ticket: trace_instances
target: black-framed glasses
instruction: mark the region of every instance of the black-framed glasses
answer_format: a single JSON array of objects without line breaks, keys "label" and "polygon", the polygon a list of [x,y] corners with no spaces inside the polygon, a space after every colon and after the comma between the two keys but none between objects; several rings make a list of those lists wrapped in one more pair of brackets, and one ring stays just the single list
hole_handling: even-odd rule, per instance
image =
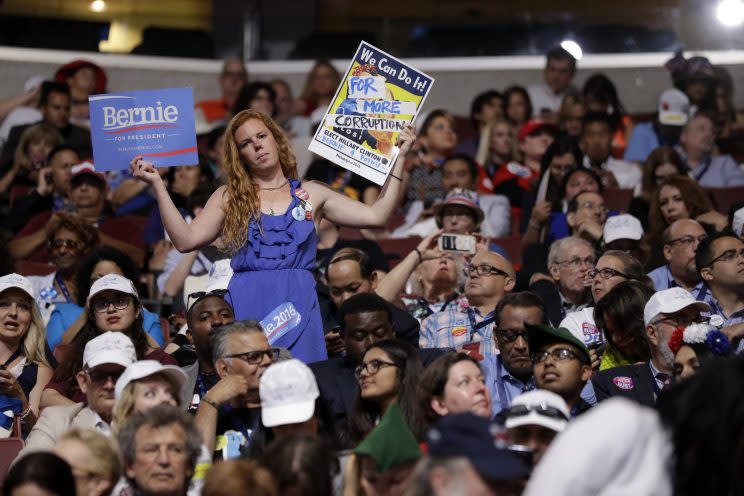
[{"label": "black-framed glasses", "polygon": [[511,329],[497,328],[497,332],[500,337],[504,342],[509,343],[516,341],[520,336],[527,341],[527,332],[523,330],[515,330]]},{"label": "black-framed glasses", "polygon": [[673,239],[666,243],[668,245],[673,246],[678,244],[682,246],[687,246],[696,245],[709,237],[706,235],[701,235],[696,237],[691,235],[686,235],[688,236],[684,236],[677,238]]},{"label": "black-framed glasses", "polygon": [[579,357],[574,351],[567,348],[556,348],[551,351],[546,351],[536,352],[532,353],[531,358],[533,363],[542,363],[546,362],[549,357],[553,357],[554,360],[559,361],[563,361],[571,359],[575,359]]},{"label": "black-framed glasses", "polygon": [[513,405],[506,410],[506,418],[512,418],[524,416],[529,414],[532,412],[536,412],[541,415],[551,418],[569,421],[568,417],[559,409],[543,403],[535,405],[523,405],[525,404]]},{"label": "black-framed glasses", "polygon": [[114,371],[103,371],[92,369],[87,369],[86,372],[91,382],[97,384],[105,384],[110,378],[114,384],[120,377],[123,373],[125,369],[121,368],[120,370]]},{"label": "black-framed glasses", "polygon": [[711,260],[705,267],[712,267],[715,262],[721,261],[725,262],[733,260],[739,257],[744,258],[744,248],[738,249],[740,250],[734,249],[730,249],[725,251],[718,256]]},{"label": "black-framed glasses", "polygon": [[359,379],[362,373],[365,369],[368,375],[373,375],[377,373],[381,368],[388,367],[396,367],[396,364],[391,362],[387,362],[378,359],[374,359],[364,364],[361,364],[355,368],[354,373],[356,378]]},{"label": "black-framed glasses", "polygon": [[202,299],[208,296],[213,296],[218,297],[227,301],[226,295],[231,297],[229,303],[233,308],[232,300],[229,289],[215,289],[210,291],[199,291],[190,293],[187,298],[187,309],[190,311],[193,306],[197,301]]},{"label": "black-framed glasses", "polygon": [[78,241],[67,239],[54,239],[49,242],[50,249],[59,249],[63,247],[69,250],[75,250],[79,249],[82,245],[82,243]]},{"label": "black-framed glasses", "polygon": [[587,278],[594,279],[598,275],[603,279],[608,279],[615,276],[625,277],[623,278],[629,279],[629,276],[621,272],[611,268],[607,267],[602,269],[593,269],[587,272]]},{"label": "black-framed glasses", "polygon": [[496,267],[492,266],[488,264],[480,264],[476,266],[472,264],[466,264],[463,268],[464,275],[469,277],[474,272],[480,276],[494,275],[506,277],[511,277],[508,273]]},{"label": "black-framed glasses", "polygon": [[122,310],[128,307],[132,302],[132,297],[129,295],[122,295],[109,298],[102,298],[94,299],[91,305],[92,308],[95,313],[105,313],[112,305],[115,310]]},{"label": "black-framed glasses", "polygon": [[246,362],[246,363],[254,365],[262,362],[264,356],[267,356],[273,362],[279,358],[279,348],[271,348],[264,350],[259,350],[227,355],[223,358],[238,358]]}]

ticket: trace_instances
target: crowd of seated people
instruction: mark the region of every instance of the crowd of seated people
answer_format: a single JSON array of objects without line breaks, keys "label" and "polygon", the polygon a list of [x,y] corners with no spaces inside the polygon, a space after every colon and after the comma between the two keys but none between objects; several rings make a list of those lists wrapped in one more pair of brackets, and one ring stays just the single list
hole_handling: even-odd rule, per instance
[{"label": "crowd of seated people", "polygon": [[[71,62],[0,105],[0,436],[22,440],[24,447],[0,462],[3,494],[126,495],[315,494],[319,495],[540,494],[677,494],[728,493],[741,486],[741,475],[730,461],[740,455],[744,370],[739,354],[744,348],[744,173],[736,142],[744,139],[744,125],[733,104],[733,78],[706,58],[677,55],[665,65],[671,77],[652,117],[629,114],[612,79],[598,72],[577,83],[577,60],[563,48],[549,50],[540,84],[484,89],[473,97],[467,117],[445,108],[427,109],[417,121],[417,138],[405,161],[395,213],[383,229],[348,229],[325,220],[319,224],[314,274],[328,359],[306,364],[270,343],[260,315],[236,321],[230,253],[221,239],[188,254],[177,251],[161,218],[153,189],[127,171],[100,172],[92,152],[87,97],[107,90],[105,69],[84,59]],[[225,177],[225,132],[232,117],[248,108],[270,116],[292,140],[308,139],[320,123],[342,77],[331,62],[317,60],[298,96],[285,80],[257,81],[241,58],[229,58],[218,75],[220,94],[195,104],[200,163],[158,170],[177,210],[188,223],[199,216]],[[316,155],[306,165],[301,181],[315,181],[369,206],[385,192],[379,186]],[[456,235],[473,242],[467,250],[447,250],[441,238]],[[591,477],[575,462],[605,460]]]}]

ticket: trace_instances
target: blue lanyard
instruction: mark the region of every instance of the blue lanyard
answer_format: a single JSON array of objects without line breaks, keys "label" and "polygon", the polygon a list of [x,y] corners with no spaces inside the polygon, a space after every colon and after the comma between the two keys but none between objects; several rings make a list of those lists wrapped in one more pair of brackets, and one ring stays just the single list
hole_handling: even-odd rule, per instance
[{"label": "blue lanyard", "polygon": [[491,324],[495,320],[495,316],[491,316],[476,324],[474,312],[471,308],[468,308],[467,313],[470,323],[471,328],[470,333],[470,339],[471,341],[478,330]]},{"label": "blue lanyard", "polygon": [[709,154],[706,158],[702,167],[698,167],[698,171],[697,172],[693,172],[693,176],[698,183],[702,177],[706,174],[712,162],[712,158]]},{"label": "blue lanyard", "polygon": [[57,271],[54,279],[57,284],[62,292],[66,300],[66,302],[71,303],[73,302],[71,295],[65,283]]}]

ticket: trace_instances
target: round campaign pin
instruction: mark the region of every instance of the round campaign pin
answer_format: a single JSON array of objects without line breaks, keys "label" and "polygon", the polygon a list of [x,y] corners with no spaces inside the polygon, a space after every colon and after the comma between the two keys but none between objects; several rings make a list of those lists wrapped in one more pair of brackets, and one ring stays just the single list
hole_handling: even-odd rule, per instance
[{"label": "round campaign pin", "polygon": [[308,200],[309,196],[307,192],[303,189],[302,188],[298,188],[295,190],[295,194],[299,199],[304,200]]},{"label": "round campaign pin", "polygon": [[305,215],[306,220],[312,220],[312,215],[311,211],[307,211],[306,210]]},{"label": "round campaign pin", "polygon": [[300,221],[304,219],[305,217],[305,210],[298,206],[296,206],[292,211],[292,215],[295,220]]}]

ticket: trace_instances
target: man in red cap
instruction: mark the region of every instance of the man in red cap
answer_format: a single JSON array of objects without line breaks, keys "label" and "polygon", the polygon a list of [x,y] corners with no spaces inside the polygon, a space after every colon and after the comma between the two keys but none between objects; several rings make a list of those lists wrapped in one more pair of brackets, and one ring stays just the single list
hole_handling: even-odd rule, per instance
[{"label": "man in red cap", "polygon": [[549,122],[539,119],[531,119],[522,125],[518,133],[519,149],[523,157],[522,163],[510,162],[502,166],[497,170],[492,179],[494,186],[494,193],[504,195],[508,197],[513,207],[521,207],[524,194],[533,190],[540,178],[541,163],[543,156],[553,140],[557,128]]}]

